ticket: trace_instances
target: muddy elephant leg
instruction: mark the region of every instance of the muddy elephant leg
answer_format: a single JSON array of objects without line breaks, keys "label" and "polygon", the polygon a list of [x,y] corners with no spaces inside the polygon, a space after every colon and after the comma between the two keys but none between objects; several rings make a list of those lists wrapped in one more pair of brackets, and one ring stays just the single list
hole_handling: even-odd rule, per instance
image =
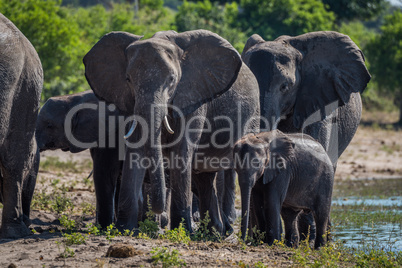
[{"label": "muddy elephant leg", "polygon": [[22,205],[24,221],[24,222],[28,228],[29,227],[31,223],[30,216],[30,211],[31,203],[33,196],[35,188],[37,176],[39,168],[40,156],[39,150],[37,150],[32,161],[31,167],[23,182],[22,197]]},{"label": "muddy elephant leg", "polygon": [[214,184],[216,176],[216,172],[210,172],[208,173],[193,174],[192,179],[196,186],[199,196],[199,204],[201,219],[204,219],[207,211],[211,220],[208,227],[212,230],[212,227],[223,236],[225,234],[218,198]]},{"label": "muddy elephant leg", "polygon": [[287,246],[297,248],[299,244],[298,218],[299,212],[300,211],[294,211],[293,209],[289,208],[282,207],[281,214],[285,227],[285,238],[286,244]]}]

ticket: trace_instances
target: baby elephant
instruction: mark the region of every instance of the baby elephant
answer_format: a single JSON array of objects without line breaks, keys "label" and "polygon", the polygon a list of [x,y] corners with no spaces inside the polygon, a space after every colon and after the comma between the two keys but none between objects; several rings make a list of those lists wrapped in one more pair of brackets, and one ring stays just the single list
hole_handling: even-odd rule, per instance
[{"label": "baby elephant", "polygon": [[[121,112],[116,109],[101,106],[99,100],[92,91],[85,91],[85,92],[62,96],[52,97],[43,106],[38,116],[36,127],[36,139],[40,151],[61,149],[73,153],[77,153],[90,148],[91,155],[93,162],[93,174],[97,204],[96,203],[97,221],[103,228],[109,225],[114,221],[115,206],[117,206],[119,182],[122,165],[122,161],[119,161],[119,149],[118,144],[119,130],[117,125],[119,116],[124,116]],[[65,127],[65,122],[71,124],[68,130]],[[67,117],[70,112],[73,118]],[[125,130],[122,130],[123,136]],[[104,145],[100,146],[103,141]]]},{"label": "baby elephant", "polygon": [[242,212],[242,234],[244,240],[248,227],[250,210],[251,208],[251,225],[266,233],[266,241],[271,245],[275,239],[281,240],[281,223],[280,216],[281,214],[285,225],[285,238],[288,246],[297,246],[299,241],[299,234],[297,228],[297,219],[300,212],[312,212],[316,225],[316,233],[315,248],[319,247],[325,243],[325,237],[330,210],[334,175],[333,166],[323,147],[310,136],[301,134],[285,134],[277,130],[269,132],[263,132],[257,135],[251,134],[245,136],[236,143],[234,150],[235,168],[238,174],[239,183],[241,192]]}]

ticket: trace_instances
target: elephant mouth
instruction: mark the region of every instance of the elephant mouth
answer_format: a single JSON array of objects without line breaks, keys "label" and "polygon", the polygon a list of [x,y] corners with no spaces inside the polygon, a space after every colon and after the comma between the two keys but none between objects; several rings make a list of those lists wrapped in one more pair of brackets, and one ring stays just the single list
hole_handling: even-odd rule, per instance
[{"label": "elephant mouth", "polygon": [[67,147],[68,148],[62,148],[61,150],[64,152],[70,151],[71,150]]}]

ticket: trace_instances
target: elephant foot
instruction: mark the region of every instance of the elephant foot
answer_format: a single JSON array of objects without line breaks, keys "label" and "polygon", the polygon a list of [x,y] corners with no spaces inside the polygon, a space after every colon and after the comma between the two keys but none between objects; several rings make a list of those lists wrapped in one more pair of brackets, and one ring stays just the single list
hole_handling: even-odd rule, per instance
[{"label": "elephant foot", "polygon": [[23,221],[27,228],[28,227],[32,224],[32,222],[29,217],[24,214],[23,217]]},{"label": "elephant foot", "polygon": [[123,222],[118,220],[115,225],[115,226],[118,230],[119,232],[124,233],[125,230],[131,230],[129,231],[136,229],[138,229],[138,227],[136,227],[132,224],[124,223]]},{"label": "elephant foot", "polygon": [[162,212],[164,213],[157,215],[157,216],[159,219],[160,226],[163,230],[166,226],[168,226],[169,221],[168,216],[166,212]]},{"label": "elephant foot", "polygon": [[13,239],[15,239],[25,237],[31,235],[31,232],[27,226],[24,222],[22,222],[18,224],[17,223],[11,224],[3,224],[0,229],[0,238]]},{"label": "elephant foot", "polygon": [[200,218],[200,214],[199,211],[197,211],[193,213],[192,216],[194,222],[199,222],[201,217]]}]

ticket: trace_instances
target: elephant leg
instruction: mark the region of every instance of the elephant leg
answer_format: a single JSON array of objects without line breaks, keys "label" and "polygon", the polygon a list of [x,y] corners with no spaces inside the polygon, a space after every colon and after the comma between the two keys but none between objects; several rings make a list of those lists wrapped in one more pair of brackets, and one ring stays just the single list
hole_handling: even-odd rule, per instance
[{"label": "elephant leg", "polygon": [[96,198],[96,218],[101,227],[105,228],[113,223],[115,214],[115,197],[117,180],[120,174],[120,165],[117,154],[112,149],[101,149],[97,148],[95,149],[91,149],[91,154],[93,161],[93,175]]},{"label": "elephant leg", "polygon": [[294,210],[290,208],[282,207],[281,213],[283,221],[284,221],[285,229],[285,238],[286,244],[287,246],[297,248],[299,244],[298,220],[299,211],[294,211]]},{"label": "elephant leg", "polygon": [[192,197],[192,213],[193,221],[195,222],[199,222],[200,220],[199,202],[199,200],[197,194],[193,193],[195,192],[193,190]]},{"label": "elephant leg", "polygon": [[317,233],[315,241],[315,249],[316,249],[324,245],[326,241],[327,229],[327,225],[329,221],[329,208],[328,210],[326,206],[320,206],[314,213],[314,217],[316,224],[316,231]]},{"label": "elephant leg", "polygon": [[137,155],[141,155],[141,152],[139,152],[134,149],[127,149],[126,153],[126,157],[123,166],[123,170],[120,189],[119,195],[118,210],[118,218],[116,223],[116,227],[121,231],[124,231],[125,229],[132,230],[138,228],[138,223],[139,199],[141,194],[144,178],[147,171],[144,167],[135,163],[131,163],[131,154]]},{"label": "elephant leg", "polygon": [[[265,226],[266,231],[267,241],[269,245],[273,244],[274,240],[281,241],[281,236],[282,230],[280,213],[281,211],[282,201],[280,197],[278,192],[279,190],[274,187],[265,187],[264,194],[264,212],[265,220],[266,228]],[[263,186],[270,186],[268,184]]]},{"label": "elephant leg", "polygon": [[24,221],[24,222],[28,228],[31,225],[30,214],[31,203],[33,196],[35,188],[37,176],[39,168],[40,156],[39,150],[37,150],[31,165],[31,168],[25,178],[23,182],[22,195],[22,205]]},{"label": "elephant leg", "polygon": [[215,228],[216,231],[223,235],[225,232],[222,219],[221,214],[218,198],[214,184],[216,176],[216,172],[209,172],[207,173],[193,174],[192,179],[196,186],[199,196],[200,211],[201,219],[204,219],[207,211],[211,220],[209,224],[209,229]]},{"label": "elephant leg", "polygon": [[[221,214],[222,219],[225,227],[226,232],[232,233],[233,229],[231,225],[234,221],[236,217],[235,216],[235,209],[234,205],[235,199],[235,181],[231,182],[232,177],[234,181],[235,177],[236,178],[234,174],[233,178],[231,172],[235,173],[235,170],[222,170],[217,172],[216,179],[216,188],[218,193],[219,193],[218,197]],[[228,217],[232,214],[232,220]]]},{"label": "elephant leg", "polygon": [[[249,235],[253,235],[252,229],[255,228],[260,231],[262,232],[266,232],[265,227],[266,227],[264,211],[263,207],[264,203],[264,196],[262,186],[262,182],[260,186],[258,181],[257,180],[257,185],[252,188],[250,200],[250,210],[249,231]],[[266,241],[267,236],[265,234],[265,242],[267,242],[267,239]],[[243,213],[241,216],[244,217]]]},{"label": "elephant leg", "polygon": [[171,196],[171,191],[170,187],[167,187],[166,192],[166,204],[164,212],[160,215],[159,220],[161,228],[164,228],[168,226],[169,224],[169,217],[168,215],[170,214]]},{"label": "elephant leg", "polygon": [[301,240],[309,239],[309,243],[312,247],[314,244],[314,242],[316,238],[316,226],[312,211],[307,213],[303,212],[299,215],[298,220],[298,228]]},{"label": "elephant leg", "polygon": [[236,174],[235,170],[225,170],[224,173],[224,191],[223,200],[222,204],[223,212],[226,216],[228,219],[230,224],[233,224],[235,222],[236,218],[235,200],[236,196],[235,190],[236,186],[235,182],[236,180]]},{"label": "elephant leg", "polygon": [[[0,230],[0,237],[5,238],[17,238],[29,235],[30,231],[24,222],[22,203],[22,190],[24,174],[24,168],[25,166],[24,161],[20,160],[17,162],[9,161],[4,161],[4,155],[1,162],[2,166],[3,185],[3,203],[2,224]],[[17,161],[17,159],[13,160]]]},{"label": "elephant leg", "polygon": [[184,227],[192,234],[191,217],[191,205],[192,201],[191,184],[191,166],[188,159],[187,160],[183,160],[187,167],[185,170],[174,168],[170,170],[171,201],[170,212],[170,217],[171,229],[178,228],[181,222],[184,220]]}]

